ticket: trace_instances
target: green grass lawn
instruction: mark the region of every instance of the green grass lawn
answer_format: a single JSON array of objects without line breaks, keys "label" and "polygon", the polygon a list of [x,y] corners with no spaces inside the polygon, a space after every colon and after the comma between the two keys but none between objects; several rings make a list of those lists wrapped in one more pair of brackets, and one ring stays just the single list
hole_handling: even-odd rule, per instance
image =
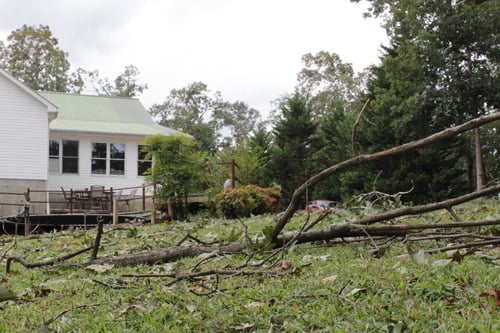
[{"label": "green grass lawn", "polygon": [[[334,245],[322,243],[295,245],[269,260],[262,262],[267,253],[255,255],[242,270],[264,271],[268,274],[237,275],[208,275],[196,280],[183,280],[174,284],[166,274],[235,269],[248,259],[244,254],[221,256],[214,254],[165,263],[124,267],[72,267],[62,263],[57,266],[27,269],[18,263],[13,263],[9,274],[5,273],[5,258],[11,256],[21,256],[31,263],[58,257],[92,244],[96,230],[76,230],[71,232],[48,233],[32,239],[0,237],[1,274],[0,286],[14,292],[17,298],[0,302],[0,332],[500,332],[500,307],[495,305],[494,291],[500,289],[500,248],[484,247],[458,261],[451,261],[446,253],[426,254],[422,250],[436,248],[458,240],[431,240],[408,244],[399,239],[393,239],[384,256],[377,258],[370,254],[375,242],[382,244],[382,240]],[[261,236],[263,228],[275,224],[271,216],[260,216],[240,221],[219,220],[201,217],[190,222],[172,222],[167,224],[136,226],[128,229],[108,231],[103,234],[99,256],[130,253],[175,245],[187,232],[205,242],[235,238],[246,228],[249,236]],[[483,200],[458,207],[457,212],[463,216],[481,219],[500,216],[499,200]],[[411,218],[414,222],[448,218],[445,211]],[[286,230],[297,228],[305,216],[296,216]],[[68,261],[74,263],[87,261],[90,253],[85,253]],[[330,219],[321,223],[319,227],[340,221],[342,217],[334,214]],[[156,274],[158,277],[124,276],[131,274]],[[493,228],[478,231],[484,233],[497,232]],[[195,244],[193,239],[183,245]],[[408,245],[415,251],[409,254]]]}]

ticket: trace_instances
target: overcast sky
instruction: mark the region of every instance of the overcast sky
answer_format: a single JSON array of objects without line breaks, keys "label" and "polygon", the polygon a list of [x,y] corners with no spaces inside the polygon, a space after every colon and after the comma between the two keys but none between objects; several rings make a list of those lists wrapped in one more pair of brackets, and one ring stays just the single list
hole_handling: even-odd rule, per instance
[{"label": "overcast sky", "polygon": [[163,102],[172,89],[180,89],[195,81],[205,82],[211,92],[220,91],[223,99],[233,102],[239,100],[258,110],[264,115],[269,112],[273,100],[293,91],[297,74],[302,67],[301,58],[303,54],[324,51],[338,53],[343,62],[351,63],[356,71],[379,62],[380,47],[386,40],[384,31],[374,19],[363,19],[366,4],[354,4],[346,0],[87,0],[0,0],[0,40],[5,41],[10,32],[24,25],[48,25],[59,42],[60,48],[69,54],[72,71],[79,67],[89,70],[97,70],[111,81],[124,72],[125,66],[134,65],[140,70],[140,83],[147,83],[149,88],[139,97],[146,108]]}]

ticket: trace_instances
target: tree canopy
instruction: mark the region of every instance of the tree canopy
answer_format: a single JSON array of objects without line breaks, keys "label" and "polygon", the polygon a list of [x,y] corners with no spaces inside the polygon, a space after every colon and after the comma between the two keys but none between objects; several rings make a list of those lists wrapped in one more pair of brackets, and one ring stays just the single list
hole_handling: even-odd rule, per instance
[{"label": "tree canopy", "polygon": [[52,34],[47,25],[41,25],[37,27],[24,25],[22,27],[15,30],[7,37],[7,43],[0,43],[0,66],[34,90],[39,91],[50,91],[65,92],[69,90],[69,74],[70,64],[68,60],[68,54],[59,48],[58,40]]},{"label": "tree canopy", "polygon": [[217,149],[242,143],[249,137],[250,133],[260,117],[260,113],[256,110],[251,108],[245,103],[239,101],[233,102],[224,101],[220,92],[211,93],[206,84],[202,82],[194,82],[183,88],[172,90],[166,100],[161,104],[155,104],[150,108],[150,112],[160,124],[182,131],[195,137],[199,150],[214,154]]},{"label": "tree canopy", "polygon": [[0,66],[35,91],[48,91],[80,93],[90,90],[94,93],[101,95],[129,97],[135,97],[142,93],[147,88],[147,84],[140,84],[138,80],[139,72],[138,68],[132,65],[126,66],[124,72],[116,77],[112,85],[107,78],[101,78],[97,70],[91,71],[80,68],[70,74],[69,54],[59,48],[58,39],[53,36],[49,26],[45,25],[33,26],[23,25],[22,27],[11,32],[7,38],[7,42],[0,41]]}]

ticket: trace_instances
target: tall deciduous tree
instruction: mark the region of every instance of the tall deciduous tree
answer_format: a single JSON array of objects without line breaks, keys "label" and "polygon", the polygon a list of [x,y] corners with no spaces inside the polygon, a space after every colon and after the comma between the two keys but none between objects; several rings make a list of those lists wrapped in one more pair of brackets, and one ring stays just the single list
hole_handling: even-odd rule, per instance
[{"label": "tall deciduous tree", "polygon": [[7,43],[0,43],[0,66],[34,90],[41,91],[52,91],[65,92],[68,91],[70,62],[67,60],[68,54],[63,51],[59,48],[58,41],[52,34],[48,26],[44,25],[34,26],[23,25],[22,27],[12,32],[7,38]]},{"label": "tall deciduous tree", "polygon": [[70,90],[74,93],[82,93],[86,91],[91,91],[99,95],[129,97],[135,97],[143,93],[147,88],[147,84],[139,84],[138,77],[140,73],[137,67],[130,65],[125,67],[124,73],[120,74],[115,80],[113,86],[107,78],[102,78],[100,75],[98,70],[90,71],[79,67],[71,76],[71,81]]},{"label": "tall deciduous tree", "polygon": [[343,62],[338,54],[321,51],[314,55],[309,53],[304,55],[302,59],[304,66],[302,70],[298,73],[298,81],[297,88],[304,94],[310,97],[313,109],[313,114],[316,119],[319,119],[331,112],[331,110],[337,107],[340,101],[344,104],[348,112],[354,108],[354,104],[358,99],[359,94],[364,90],[364,86],[368,73],[364,71],[359,73],[355,73],[351,64]]},{"label": "tall deciduous tree", "polygon": [[172,90],[163,104],[156,104],[151,107],[150,111],[160,124],[176,129],[193,136],[196,140],[199,149],[203,151],[212,153],[216,150],[219,137],[218,131],[221,126],[211,115],[218,109],[222,108],[223,102],[219,92],[211,96],[206,84],[201,82],[194,82],[184,88]]},{"label": "tall deciduous tree", "polygon": [[115,95],[122,97],[135,97],[144,92],[144,90],[148,88],[146,84],[139,84],[138,79],[140,72],[137,67],[130,65],[126,66],[124,72],[115,79]]},{"label": "tall deciduous tree", "polygon": [[152,114],[161,124],[187,133],[195,137],[201,150],[214,154],[220,147],[242,145],[248,138],[253,127],[261,116],[258,111],[249,107],[246,103],[238,102],[231,103],[223,100],[220,92],[210,93],[207,85],[202,82],[194,82],[184,88],[172,90],[164,103],[153,105],[150,110]]}]

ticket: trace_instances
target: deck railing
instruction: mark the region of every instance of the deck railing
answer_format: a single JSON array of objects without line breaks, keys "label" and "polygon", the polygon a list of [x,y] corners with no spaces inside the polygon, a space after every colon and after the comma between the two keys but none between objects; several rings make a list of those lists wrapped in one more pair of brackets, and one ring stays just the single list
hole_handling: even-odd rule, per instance
[{"label": "deck railing", "polygon": [[[89,212],[110,213],[114,211],[114,205],[118,206],[116,210],[119,212],[126,211],[145,211],[149,209],[152,198],[152,186],[140,186],[134,187],[115,188],[111,187],[103,189],[103,196],[99,197],[93,197],[91,189],[74,189],[48,190],[43,190],[27,188],[25,192],[0,192],[0,216],[8,216],[24,214],[26,208],[37,214],[68,214]],[[133,196],[128,194],[134,192]]]}]

